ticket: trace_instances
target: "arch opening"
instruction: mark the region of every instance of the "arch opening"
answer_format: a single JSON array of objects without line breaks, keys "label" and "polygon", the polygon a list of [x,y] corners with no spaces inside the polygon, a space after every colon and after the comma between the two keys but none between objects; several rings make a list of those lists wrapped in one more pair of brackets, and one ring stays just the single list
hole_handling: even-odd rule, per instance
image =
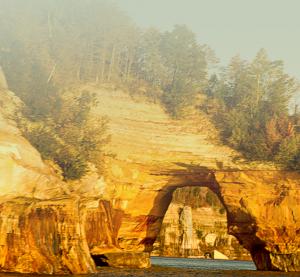
[{"label": "arch opening", "polygon": [[[143,268],[150,266],[149,254],[167,255],[165,254],[152,252],[154,243],[154,252],[156,240],[160,234],[166,213],[172,200],[173,193],[182,188],[193,188],[198,189],[204,187],[208,190],[205,195],[206,202],[212,202],[206,208],[213,210],[211,218],[216,214],[222,214],[225,219],[226,225],[224,233],[233,235],[236,239],[232,237],[229,241],[235,240],[237,245],[241,244],[251,253],[252,259],[258,270],[268,270],[297,271],[299,267],[299,254],[292,251],[298,240],[294,236],[296,228],[295,224],[289,224],[290,228],[282,227],[280,222],[274,220],[274,215],[280,215],[287,210],[288,204],[287,199],[294,202],[298,199],[291,195],[288,199],[289,194],[282,195],[280,191],[282,184],[272,183],[276,180],[281,180],[287,176],[277,172],[229,170],[225,171],[212,171],[198,166],[179,164],[179,169],[156,172],[151,172],[151,187],[141,186],[130,203],[126,202],[126,209],[118,212],[118,207],[110,206],[104,213],[110,223],[105,241],[107,248],[103,248],[103,241],[96,237],[96,246],[101,246],[94,249],[93,244],[89,244],[92,253],[109,255],[109,264],[116,266],[129,266]],[[210,234],[205,228],[196,228],[192,232],[202,244],[210,250],[203,249],[198,245],[194,248],[182,247],[185,227],[183,226],[175,237],[180,237],[180,242],[174,248],[182,252],[171,255],[186,257],[197,256],[211,256],[209,251],[218,249],[210,249],[223,243],[228,244],[228,239],[220,238],[214,234]],[[186,208],[177,209],[177,220],[187,218],[186,214],[191,214],[192,207]],[[284,245],[278,241],[278,237],[292,242]],[[89,241],[94,242],[96,232],[86,232],[92,236]],[[232,259],[245,259],[237,255],[232,256],[229,251],[228,256]],[[266,217],[273,225],[269,229],[269,221],[265,224]],[[199,200],[201,194],[197,192],[194,196]],[[218,199],[221,203],[219,207],[214,201]],[[97,213],[98,209],[92,209],[91,214]],[[99,231],[104,220],[100,219]],[[199,246],[201,254],[195,252]],[[274,204],[279,209],[274,209]]]},{"label": "arch opening", "polygon": [[191,186],[175,188],[172,192],[172,198],[164,216],[162,220],[161,227],[156,240],[153,245],[153,249],[150,255],[158,256],[179,257],[208,258],[238,260],[252,260],[249,251],[244,248],[234,236],[228,234],[227,225],[227,212],[216,193],[207,187]]}]

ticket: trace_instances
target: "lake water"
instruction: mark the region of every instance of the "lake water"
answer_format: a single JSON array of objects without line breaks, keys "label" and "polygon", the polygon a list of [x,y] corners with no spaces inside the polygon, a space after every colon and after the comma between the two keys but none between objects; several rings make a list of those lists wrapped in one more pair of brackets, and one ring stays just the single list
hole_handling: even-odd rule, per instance
[{"label": "lake water", "polygon": [[[263,271],[256,271],[255,265],[251,262],[245,261],[215,260],[212,260],[189,258],[190,259],[180,258],[152,257],[151,259],[152,263],[152,267],[147,269],[121,268],[116,268],[104,267],[98,268],[99,272],[88,275],[66,275],[62,276],[56,275],[56,277],[80,277],[84,276],[89,277],[141,277],[147,276],[152,277],[198,277],[284,277],[282,276],[291,277],[300,277],[300,272],[291,273]],[[49,275],[28,275],[10,274],[0,273],[0,277],[49,277]]]},{"label": "lake water", "polygon": [[287,273],[281,272],[257,271],[253,262],[249,261],[216,260],[189,258],[188,259],[182,258],[151,257],[152,267],[147,269],[141,269],[125,268],[121,269],[111,268],[100,268],[98,273],[89,277],[142,277],[146,276],[153,277],[195,277],[193,276],[202,277],[281,277],[285,276],[290,277],[299,277],[300,273]]},{"label": "lake water", "polygon": [[186,268],[204,270],[256,270],[255,264],[251,261],[243,261],[223,260],[203,259],[191,258],[185,259],[187,258],[180,258],[158,257],[151,257],[151,261],[152,265],[156,266],[169,267]]}]

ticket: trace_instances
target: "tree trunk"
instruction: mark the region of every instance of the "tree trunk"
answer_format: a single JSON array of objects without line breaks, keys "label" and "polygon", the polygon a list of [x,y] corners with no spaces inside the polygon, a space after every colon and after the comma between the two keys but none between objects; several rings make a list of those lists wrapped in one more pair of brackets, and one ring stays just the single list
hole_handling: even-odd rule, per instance
[{"label": "tree trunk", "polygon": [[114,64],[115,62],[114,63],[115,57],[115,44],[112,49],[112,51],[110,63],[109,69],[108,76],[107,80],[110,81],[111,79],[111,78],[113,71]]},{"label": "tree trunk", "polygon": [[102,61],[101,76],[100,74],[101,78],[102,83],[103,82],[105,78],[104,74],[105,75],[106,59],[106,48],[104,48],[102,57]]}]

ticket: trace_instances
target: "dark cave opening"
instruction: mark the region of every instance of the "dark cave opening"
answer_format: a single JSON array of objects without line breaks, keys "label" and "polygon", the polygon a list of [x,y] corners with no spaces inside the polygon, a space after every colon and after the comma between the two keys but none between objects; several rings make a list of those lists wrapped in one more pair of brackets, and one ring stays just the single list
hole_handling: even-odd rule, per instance
[{"label": "dark cave opening", "polygon": [[91,255],[91,256],[94,261],[96,266],[99,267],[107,267],[109,266],[108,262],[108,258],[103,254],[98,254],[100,255]]}]

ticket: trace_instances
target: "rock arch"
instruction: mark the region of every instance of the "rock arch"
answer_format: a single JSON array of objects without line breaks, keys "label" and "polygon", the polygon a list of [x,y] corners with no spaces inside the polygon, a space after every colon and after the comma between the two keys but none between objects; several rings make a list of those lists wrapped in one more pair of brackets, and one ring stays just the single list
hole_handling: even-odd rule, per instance
[{"label": "rock arch", "polygon": [[[159,232],[162,221],[172,197],[172,193],[178,188],[189,186],[205,186],[211,189],[219,198],[226,209],[228,221],[228,232],[236,237],[242,246],[249,250],[256,265],[259,270],[299,271],[299,248],[300,242],[299,233],[300,227],[299,223],[300,217],[299,209],[300,197],[297,193],[300,187],[299,174],[291,172],[255,170],[230,170],[224,171],[207,169],[199,166],[180,164],[180,169],[165,171],[159,171],[159,173],[147,172],[152,183],[160,184],[150,188],[140,187],[134,198],[130,200],[123,212],[122,219],[117,231],[117,243],[116,247],[125,253],[130,252],[139,254],[143,252],[150,253],[154,242]],[[141,266],[147,265],[147,255],[144,262],[140,259],[136,265]],[[143,180],[147,179],[144,174]]]},{"label": "rock arch", "polygon": [[[250,251],[258,269],[265,270],[300,271],[300,173],[271,170],[249,170],[249,167],[233,164],[232,150],[210,143],[204,131],[195,130],[195,121],[180,123],[171,121],[159,107],[135,103],[122,93],[109,91],[105,93],[101,91],[102,109],[113,116],[111,127],[115,134],[111,146],[117,155],[108,156],[105,161],[107,172],[101,180],[90,176],[78,183],[66,184],[55,174],[54,170],[43,162],[38,152],[25,140],[12,122],[5,119],[5,114],[0,108],[0,271],[30,273],[84,274],[97,271],[92,256],[104,255],[110,264],[129,266],[149,266],[149,252],[159,230],[164,215],[171,200],[172,193],[176,188],[186,186],[207,186],[217,194],[227,211],[229,233],[237,237],[241,244]],[[13,94],[4,90],[0,93],[4,93],[13,104]],[[145,110],[150,112],[145,115]]]}]

